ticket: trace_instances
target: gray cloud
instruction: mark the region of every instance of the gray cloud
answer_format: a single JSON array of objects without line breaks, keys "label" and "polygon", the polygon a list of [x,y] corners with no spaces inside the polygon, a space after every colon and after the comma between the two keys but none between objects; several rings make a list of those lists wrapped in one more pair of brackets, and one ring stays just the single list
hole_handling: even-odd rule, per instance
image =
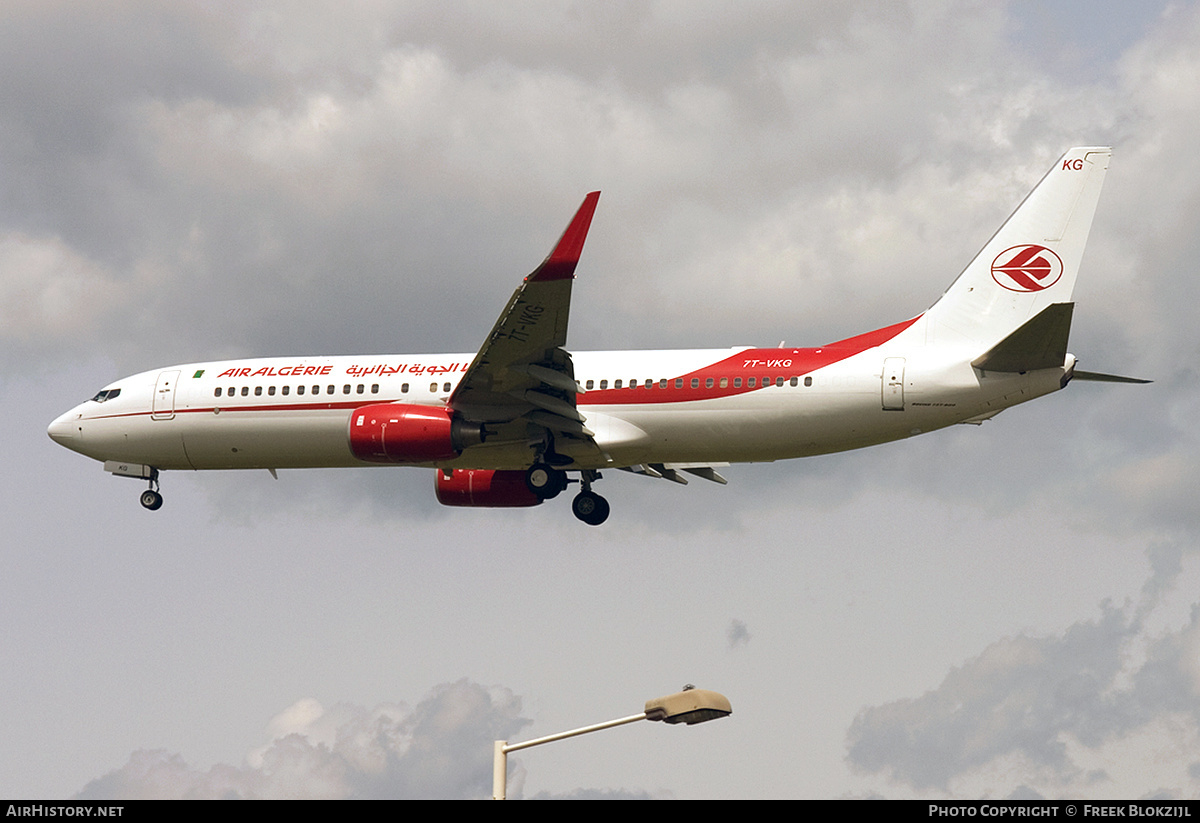
[{"label": "gray cloud", "polygon": [[[938,687],[917,698],[899,700],[860,711],[847,733],[848,761],[859,770],[884,773],[920,792],[932,790],[950,792],[956,780],[1014,754],[1036,774],[1059,786],[1084,778],[1084,771],[1070,753],[1072,746],[1093,751],[1142,731],[1159,717],[1178,717],[1194,734],[1200,731],[1200,606],[1193,603],[1190,619],[1180,629],[1152,634],[1145,621],[1180,569],[1170,551],[1158,545],[1150,550],[1151,559],[1172,556],[1169,561],[1154,560],[1155,574],[1146,585],[1141,606],[1130,603],[1121,609],[1104,602],[1099,619],[1076,622],[1057,636],[1020,635],[995,642],[976,657],[951,671]],[[1086,781],[1106,780],[1109,776],[1093,774]]]},{"label": "gray cloud", "polygon": [[1099,620],[1077,624],[1059,638],[1014,637],[991,644],[981,655],[949,673],[939,687],[919,698],[902,700],[864,710],[855,719],[848,733],[849,762],[866,771],[885,771],[919,791],[934,789],[948,791],[951,779],[1015,751],[1027,756],[1036,767],[1047,767],[1064,774],[1072,768],[1061,733],[1072,732],[1095,744],[1109,736],[1117,705],[1105,695],[1121,666],[1120,652],[1133,632],[1124,613],[1109,607]]}]

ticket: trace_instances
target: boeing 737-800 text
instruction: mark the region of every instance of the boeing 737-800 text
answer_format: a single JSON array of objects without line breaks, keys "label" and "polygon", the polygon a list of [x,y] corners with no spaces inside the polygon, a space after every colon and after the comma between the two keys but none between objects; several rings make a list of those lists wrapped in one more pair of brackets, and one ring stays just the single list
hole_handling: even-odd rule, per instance
[{"label": "boeing 737-800 text", "polygon": [[169,366],[118,380],[50,424],[49,436],[61,445],[103,462],[107,471],[148,481],[140,500],[147,509],[160,508],[159,477],[162,470],[259,469],[401,465],[436,469],[436,498],[446,506],[534,506],[561,493],[576,472],[580,486],[572,507],[578,519],[596,526],[608,517],[609,504],[592,489],[604,469],[620,469],[684,484],[690,475],[725,484],[717,469],[735,462],[771,461],[860,448],[963,423],[978,423],[1012,406],[1063,388],[1073,379],[1145,382],[1079,371],[1067,347],[1075,280],[1111,153],[1110,149],[1079,147],[1065,153],[934,305],[915,318],[819,347],[607,352],[570,352],[566,346],[571,284],[600,193],[589,193],[550,256],[521,283],[476,354],[247,359]]}]

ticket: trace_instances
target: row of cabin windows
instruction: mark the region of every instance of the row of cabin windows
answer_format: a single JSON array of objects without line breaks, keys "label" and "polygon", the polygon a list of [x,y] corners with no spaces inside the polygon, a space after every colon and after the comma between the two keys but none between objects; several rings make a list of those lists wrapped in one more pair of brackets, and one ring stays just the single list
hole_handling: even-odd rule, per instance
[{"label": "row of cabin windows", "polygon": [[[799,385],[799,377],[786,378],[763,376],[759,384],[759,378],[749,377],[744,380],[746,388],[767,387],[773,384],[782,387],[786,382],[793,386]],[[729,388],[731,378],[726,377],[715,378],[705,378],[705,388]],[[656,381],[648,379],[641,383],[635,379],[628,382],[628,388],[636,388],[642,385],[646,388],[653,388]],[[743,377],[733,377],[732,382],[733,388],[743,388]],[[596,380],[590,379],[585,382],[585,390],[597,389]],[[700,388],[700,378],[694,376],[689,382],[692,389]],[[667,389],[672,381],[666,379],[661,379],[657,383],[659,388]],[[673,382],[676,389],[684,388],[684,378],[675,378]],[[600,391],[609,388],[609,380],[603,379],[597,384]],[[622,389],[623,379],[615,379],[612,384],[613,389]],[[804,386],[812,386],[811,376],[805,376]]]},{"label": "row of cabin windows", "polygon": [[[746,388],[769,387],[774,382],[775,386],[782,387],[786,382],[792,386],[799,385],[799,378],[772,377],[764,376],[759,384],[759,378],[749,377],[744,380]],[[705,388],[729,388],[730,378],[726,377],[716,378],[705,378]],[[236,397],[240,390],[234,387],[215,387],[213,397]],[[358,384],[355,388],[350,384],[343,384],[342,395],[364,394],[366,390],[365,384]],[[642,383],[634,379],[628,382],[628,388],[636,388],[640,385],[647,389],[655,387],[655,380],[647,379]],[[743,377],[733,377],[732,382],[733,388],[743,388]],[[585,384],[585,390],[595,390],[597,381],[589,378]],[[658,388],[667,389],[672,381],[661,378],[657,383]],[[700,378],[694,377],[689,380],[692,389],[700,388]],[[676,389],[684,388],[684,378],[675,378],[673,382]],[[253,396],[263,396],[264,386],[257,386],[253,388]],[[609,388],[609,380],[601,379],[597,388],[603,390]],[[621,389],[625,383],[621,378],[613,381],[613,389]],[[328,384],[325,393],[330,396],[336,393],[336,385]],[[291,386],[285,385],[280,388],[280,395],[286,396],[290,394]],[[240,396],[250,396],[251,387],[241,386]],[[265,387],[266,396],[276,395],[276,386]],[[305,395],[307,387],[299,384],[296,388],[296,395]],[[321,385],[311,385],[311,395],[321,394]],[[380,384],[371,384],[370,394],[379,394]],[[405,382],[401,387],[401,394],[409,394],[410,384]],[[446,393],[450,392],[452,383],[444,382],[441,390]],[[434,381],[429,387],[429,393],[436,393],[439,385]],[[805,376],[804,386],[812,386],[812,376]],[[119,393],[118,389],[107,394],[111,397]],[[108,399],[97,395],[96,400]]]},{"label": "row of cabin windows", "polygon": [[[276,395],[276,386],[272,385],[267,387],[257,386],[253,388],[253,396],[272,396]],[[366,392],[365,384],[358,384],[355,388],[350,384],[345,384],[342,388],[342,394],[348,395],[354,393],[361,395]],[[239,388],[229,387],[223,391],[222,387],[215,387],[213,396],[218,397],[223,396],[233,397],[239,394]],[[286,396],[290,394],[291,386],[285,385],[278,390],[281,395]],[[240,389],[240,396],[250,396],[251,388],[243,385]],[[305,395],[307,389],[306,385],[298,385],[295,392],[298,395]],[[321,392],[321,385],[311,385],[311,394],[318,396]],[[332,395],[336,393],[336,386],[331,384],[326,387],[326,394]],[[379,384],[372,384],[370,388],[370,394],[378,394],[380,390]]]},{"label": "row of cabin windows", "polygon": [[[367,392],[365,384],[357,384],[356,388],[349,384],[343,384],[341,393],[345,395],[356,394],[361,395]],[[235,387],[222,388],[217,386],[214,390],[214,397],[228,396],[233,397],[239,395],[239,389]],[[265,395],[270,396],[276,395],[276,387],[272,385],[265,387]],[[240,395],[244,397],[250,396],[251,390],[250,386],[241,386]],[[288,396],[291,391],[291,386],[285,385],[280,388],[279,393],[283,396]],[[295,391],[296,395],[306,395],[307,386],[303,385],[298,385]],[[253,396],[262,396],[264,392],[264,386],[257,386],[253,388]],[[336,394],[336,386],[330,383],[324,392],[328,395]],[[311,385],[311,395],[319,395],[321,391],[321,385]],[[380,390],[380,384],[371,384],[370,389],[370,394],[378,394]],[[401,387],[401,394],[407,394],[410,389],[410,384],[404,383]],[[442,385],[442,391],[448,393],[451,389],[451,383],[447,382]],[[430,383],[429,392],[437,393],[438,383]]]}]

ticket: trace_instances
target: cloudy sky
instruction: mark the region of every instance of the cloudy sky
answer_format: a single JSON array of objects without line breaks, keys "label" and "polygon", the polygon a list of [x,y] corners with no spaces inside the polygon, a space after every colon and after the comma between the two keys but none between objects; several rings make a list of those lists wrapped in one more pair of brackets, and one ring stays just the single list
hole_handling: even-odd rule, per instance
[{"label": "cloudy sky", "polygon": [[[692,729],[642,723],[513,755],[510,794],[525,797],[1196,797],[1200,788],[1200,444],[1197,438],[1200,277],[1200,5],[1195,3],[845,2],[386,3],[5,2],[0,13],[0,393],[6,427],[0,514],[0,797],[488,797],[493,739],[521,740],[625,715],[689,682],[729,695],[734,716]],[[150,514],[136,503],[141,487],[51,443],[46,423],[117,377],[167,364],[233,356],[475,350],[520,278],[542,259],[587,191],[604,190],[575,289],[572,349],[819,344],[910,317],[928,307],[1059,154],[1077,144],[1115,148],[1079,284],[1071,348],[1085,368],[1154,378],[1150,387],[1080,384],[988,422],[851,454],[727,469],[728,487],[607,476],[612,518],[594,529],[571,518],[566,498],[515,513],[439,509],[428,472],[400,469],[163,476],[164,509]]]}]

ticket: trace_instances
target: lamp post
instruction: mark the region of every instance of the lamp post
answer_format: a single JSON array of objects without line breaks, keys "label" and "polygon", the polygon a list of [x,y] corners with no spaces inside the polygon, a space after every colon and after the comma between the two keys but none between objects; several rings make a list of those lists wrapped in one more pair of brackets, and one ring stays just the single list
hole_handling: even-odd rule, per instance
[{"label": "lamp post", "polygon": [[643,720],[664,721],[669,724],[683,724],[692,725],[727,716],[732,712],[730,701],[725,696],[710,690],[697,689],[689,685],[682,691],[646,702],[642,713],[551,735],[520,743],[510,744],[506,741],[494,741],[493,800],[506,800],[507,766],[507,753],[584,734]]}]

